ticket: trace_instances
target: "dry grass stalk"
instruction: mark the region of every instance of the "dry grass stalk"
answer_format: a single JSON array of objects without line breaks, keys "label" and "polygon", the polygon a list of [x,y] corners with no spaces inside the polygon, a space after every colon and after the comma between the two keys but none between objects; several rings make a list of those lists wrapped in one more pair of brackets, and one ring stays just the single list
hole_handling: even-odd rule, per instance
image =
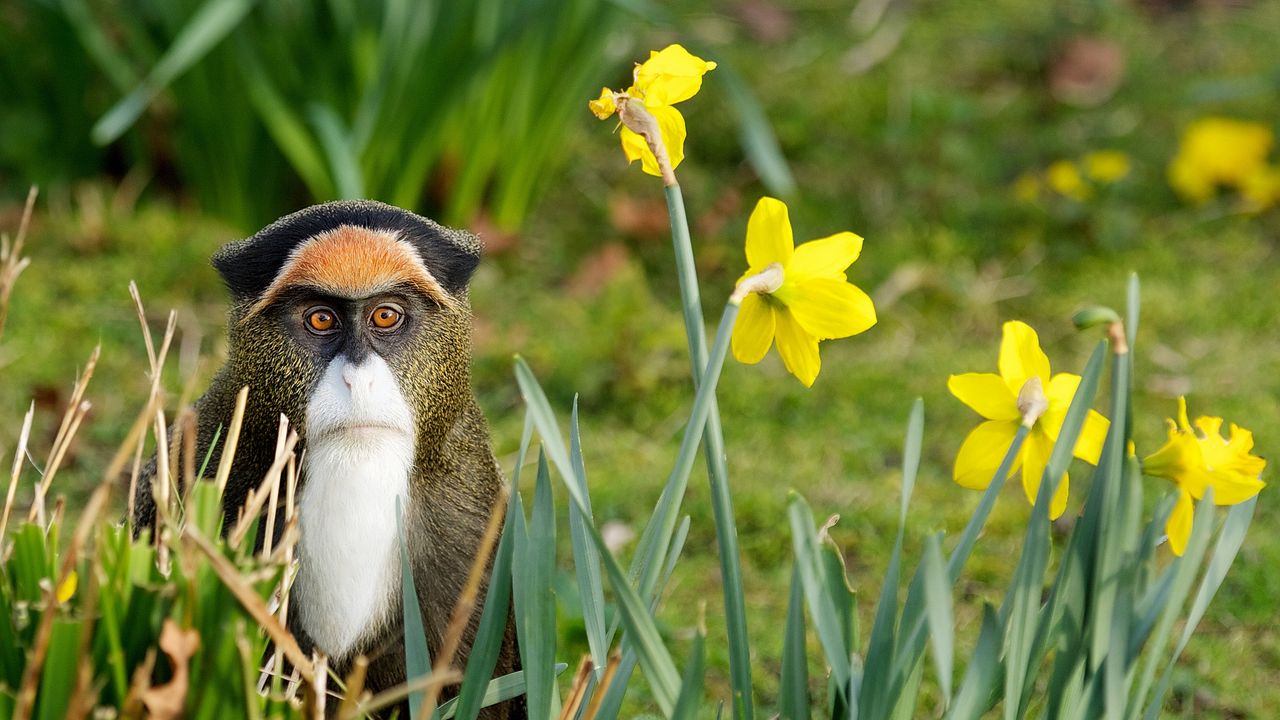
[{"label": "dry grass stalk", "polygon": [[[10,480],[6,496],[3,513],[0,517],[0,543],[2,543],[14,502],[22,465],[25,458],[34,412],[34,402],[32,402],[24,418],[23,423],[15,453]],[[0,545],[0,555],[2,555],[2,545]]]},{"label": "dry grass stalk", "polygon": [[255,519],[257,519],[270,495],[269,487],[278,482],[281,474],[299,439],[296,430],[289,430],[283,447],[278,446],[279,452],[256,490],[251,490],[241,510],[241,515],[229,538],[232,548],[238,548]]},{"label": "dry grass stalk", "polygon": [[579,709],[585,697],[586,692],[590,684],[594,664],[591,656],[588,654],[583,656],[573,681],[567,701],[563,707],[559,716],[559,720],[573,720],[576,716]]},{"label": "dry grass stalk", "polygon": [[347,720],[357,717],[356,710],[365,693],[364,686],[367,672],[368,660],[361,654],[356,659],[351,670],[346,679],[346,690],[337,713],[337,720]]},{"label": "dry grass stalk", "polygon": [[78,430],[91,405],[88,401],[81,401],[78,406],[69,407],[64,420],[69,419],[64,436],[56,438],[43,478],[35,486],[35,497],[28,519],[37,521],[44,525],[44,511],[47,494],[53,479],[61,465],[71,442]]},{"label": "dry grass stalk", "polygon": [[245,386],[238,392],[231,422],[227,433],[215,479],[218,497],[222,497],[224,493],[236,452],[249,392],[249,387]]},{"label": "dry grass stalk", "polygon": [[[491,511],[488,523],[480,542],[466,582],[454,607],[449,624],[443,638],[442,647],[432,670],[432,677],[441,674],[451,667],[465,629],[473,613],[480,585],[484,577],[505,516],[509,499],[506,492],[497,498]],[[442,686],[436,685],[427,690],[422,701],[419,717],[430,717],[436,706]]]},{"label": "dry grass stalk", "polygon": [[314,720],[325,720],[326,712],[328,670],[327,665],[327,658],[323,653],[313,652],[313,659],[317,672],[316,679],[312,686],[313,693],[309,697],[312,701],[311,706]]},{"label": "dry grass stalk", "polygon": [[442,688],[459,682],[462,678],[461,673],[451,669],[439,674],[433,673],[396,686],[371,697],[366,701],[361,701],[357,707],[356,716],[372,714],[380,710],[400,702],[416,692],[425,691],[429,692],[433,688]]},{"label": "dry grass stalk", "polygon": [[170,511],[170,486],[169,445],[167,439],[167,429],[163,408],[157,406],[153,430],[156,440],[155,474],[153,478],[151,487],[156,514],[157,552],[157,564],[163,576],[168,577],[170,572],[170,556],[168,542],[168,530],[176,519]]},{"label": "dry grass stalk", "polygon": [[10,295],[19,275],[30,265],[30,259],[21,256],[24,246],[38,190],[33,185],[29,191],[27,199],[17,233],[12,240],[6,235],[0,235],[0,336],[2,336],[7,319]]},{"label": "dry grass stalk", "polygon": [[211,567],[249,614],[263,629],[275,644],[298,670],[308,683],[314,682],[315,667],[310,659],[301,649],[293,635],[269,612],[266,604],[257,594],[252,587],[239,573],[235,566],[206,538],[192,525],[187,525],[183,531],[183,538],[193,545],[207,557]]},{"label": "dry grass stalk", "polygon": [[[277,473],[268,487],[269,498],[266,520],[266,532],[262,552],[263,558],[270,557],[275,533],[276,516],[278,511],[280,478]],[[281,413],[279,422],[275,452],[275,458],[281,458],[288,433],[289,425],[287,417]],[[287,465],[292,455],[285,456]]]},{"label": "dry grass stalk", "polygon": [[606,668],[598,683],[592,698],[580,720],[594,720],[599,711],[604,698],[614,679],[621,660],[621,654],[615,651],[609,658]]}]

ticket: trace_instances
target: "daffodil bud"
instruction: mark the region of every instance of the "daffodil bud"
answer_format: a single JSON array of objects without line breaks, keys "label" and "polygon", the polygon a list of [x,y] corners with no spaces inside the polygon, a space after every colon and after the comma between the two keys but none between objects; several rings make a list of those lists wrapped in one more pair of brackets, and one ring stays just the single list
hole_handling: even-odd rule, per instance
[{"label": "daffodil bud", "polygon": [[1037,376],[1031,376],[1023,385],[1017,397],[1017,406],[1022,418],[1022,424],[1030,429],[1047,409],[1049,405],[1041,379]]}]

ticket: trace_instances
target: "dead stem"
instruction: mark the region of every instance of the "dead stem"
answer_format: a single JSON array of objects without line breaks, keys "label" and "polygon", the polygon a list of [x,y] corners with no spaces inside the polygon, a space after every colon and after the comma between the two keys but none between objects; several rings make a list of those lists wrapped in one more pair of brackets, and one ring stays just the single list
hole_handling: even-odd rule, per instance
[{"label": "dead stem", "polygon": [[7,318],[10,295],[19,275],[30,265],[30,259],[21,256],[29,228],[38,189],[33,185],[29,191],[17,233],[12,240],[6,235],[0,235],[0,335],[2,337]]},{"label": "dead stem", "polygon": [[3,511],[3,515],[0,515],[0,557],[3,557],[3,540],[12,508],[23,462],[25,458],[34,412],[34,400],[30,406],[24,418],[23,423],[15,453],[10,479]]},{"label": "dead stem", "polygon": [[237,394],[235,407],[224,445],[216,475],[217,494],[220,500],[223,496],[237,448],[250,387],[245,386]]},{"label": "dead stem", "polygon": [[615,651],[609,658],[607,665],[603,674],[597,685],[592,698],[580,720],[594,720],[599,711],[604,698],[614,679],[621,661],[621,654]]},{"label": "dead stem", "polygon": [[271,484],[278,483],[280,475],[299,438],[296,430],[289,430],[288,435],[283,447],[266,473],[262,482],[256,490],[251,490],[250,494],[241,510],[241,516],[229,537],[230,546],[237,549],[247,533],[253,521],[259,516],[269,496],[269,488]]}]

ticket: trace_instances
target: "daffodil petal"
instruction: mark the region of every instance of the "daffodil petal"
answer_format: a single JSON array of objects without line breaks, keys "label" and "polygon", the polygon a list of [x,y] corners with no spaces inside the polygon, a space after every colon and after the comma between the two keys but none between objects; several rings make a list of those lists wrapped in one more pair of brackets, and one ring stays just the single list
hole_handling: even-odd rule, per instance
[{"label": "daffodil petal", "polygon": [[786,205],[778,199],[763,196],[758,202],[748,221],[745,249],[748,264],[753,272],[761,271],[770,264],[775,262],[786,266],[793,255],[794,249],[793,234]]},{"label": "daffodil petal", "polygon": [[624,154],[629,163],[640,159],[646,168],[650,165],[657,167],[656,159],[642,136],[624,126],[619,129],[619,135]]},{"label": "daffodil petal", "polygon": [[1243,474],[1230,472],[1214,472],[1210,483],[1214,490],[1213,501],[1215,505],[1222,506],[1239,504],[1257,495],[1266,484],[1255,476],[1251,477]]},{"label": "daffodil petal", "polygon": [[1000,373],[1012,393],[1017,396],[1028,379],[1038,376],[1047,389],[1050,379],[1050,366],[1048,358],[1041,348],[1036,331],[1021,321],[1009,321],[1004,324],[998,363]]},{"label": "daffodil petal", "polygon": [[78,582],[78,576],[76,571],[71,571],[63,582],[59,584],[56,590],[56,595],[58,603],[65,603],[73,597],[76,591]]},{"label": "daffodil petal", "polygon": [[863,238],[851,232],[843,232],[833,235],[804,243],[796,247],[793,255],[786,267],[787,280],[803,281],[812,278],[822,277],[844,279],[844,271],[859,257],[863,244]]},{"label": "daffodil petal", "polygon": [[1109,420],[1096,411],[1089,410],[1073,451],[1074,456],[1096,466],[1098,461],[1109,430]]},{"label": "daffodil petal", "polygon": [[[675,108],[657,107],[647,108],[656,120],[673,169],[683,160],[686,128],[682,115]],[[639,159],[642,163],[642,168],[648,175],[661,176],[657,160],[643,136],[624,126],[618,130],[624,153],[629,163]]]},{"label": "daffodil petal", "polygon": [[796,377],[807,387],[811,387],[820,371],[820,358],[817,338],[805,331],[786,308],[779,308],[773,313],[775,322],[775,337],[778,351],[788,371]]},{"label": "daffodil petal", "polygon": [[[1037,429],[1028,434],[1026,440],[1022,475],[1023,487],[1028,501],[1034,506],[1052,450],[1054,442],[1046,433]],[[1065,507],[1066,497],[1059,498],[1057,494],[1064,493],[1063,486],[1067,481],[1065,472],[1051,501],[1050,517],[1056,519]]]},{"label": "daffodil petal", "polygon": [[[994,477],[1016,434],[1019,425],[1018,421],[989,420],[978,425],[965,439],[958,453],[953,470],[953,479],[959,486],[979,490],[987,488]],[[1016,472],[1024,454],[1020,452],[1010,471]]]},{"label": "daffodil petal", "polygon": [[796,320],[807,333],[819,339],[832,339],[848,337],[865,331],[876,323],[876,312],[871,298],[859,288],[843,280],[824,278],[813,278],[796,286],[784,280],[784,286],[777,295],[788,307]]},{"label": "daffodil petal", "polygon": [[750,294],[742,301],[731,339],[731,345],[734,356],[739,362],[750,364],[758,363],[767,353],[773,342],[775,331],[774,311],[765,299],[756,294]]},{"label": "daffodil petal", "polygon": [[665,106],[681,102],[694,96],[700,90],[703,75],[716,67],[716,63],[695,56],[679,44],[673,44],[660,51],[651,51],[650,58],[637,68],[635,74],[636,85],[644,92],[647,105]]},{"label": "daffodil petal", "polygon": [[1166,523],[1166,532],[1172,552],[1179,557],[1184,554],[1193,525],[1194,511],[1194,506],[1191,495],[1184,490],[1180,490],[1174,507]]},{"label": "daffodil petal", "polygon": [[1020,416],[1015,399],[1000,376],[992,373],[966,373],[949,376],[947,385],[949,390],[955,397],[987,419],[996,420],[1019,420]]},{"label": "daffodil petal", "polygon": [[[684,118],[678,110],[670,107],[659,106],[647,108],[656,120],[673,169],[678,167],[685,157],[684,146],[687,132]],[[653,171],[649,174],[660,175],[655,159],[653,165]]]},{"label": "daffodil petal", "polygon": [[613,115],[616,111],[616,105],[614,100],[613,93],[608,87],[602,88],[599,98],[588,102],[589,108],[594,115],[599,119],[603,120]]}]

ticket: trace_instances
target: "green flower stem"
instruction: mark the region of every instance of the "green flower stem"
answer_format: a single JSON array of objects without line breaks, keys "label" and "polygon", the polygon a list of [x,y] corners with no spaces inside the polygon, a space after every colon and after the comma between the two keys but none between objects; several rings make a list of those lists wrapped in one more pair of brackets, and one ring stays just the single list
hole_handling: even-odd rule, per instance
[{"label": "green flower stem", "polygon": [[[716,529],[722,578],[735,718],[753,718],[751,669],[748,637],[745,617],[744,596],[736,528],[729,488],[723,433],[717,406],[713,397],[703,439]],[[679,185],[672,183],[665,186],[677,273],[695,387],[708,362],[705,327],[685,207]]]}]

